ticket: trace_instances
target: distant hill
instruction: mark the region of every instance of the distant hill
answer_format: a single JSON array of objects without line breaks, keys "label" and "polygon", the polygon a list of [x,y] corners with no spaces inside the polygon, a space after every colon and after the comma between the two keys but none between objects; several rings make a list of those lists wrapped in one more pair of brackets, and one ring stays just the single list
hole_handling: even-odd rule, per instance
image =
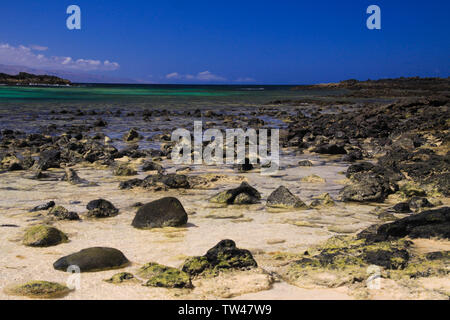
[{"label": "distant hill", "polygon": [[16,75],[12,75],[4,73],[0,73],[0,84],[13,85],[71,85],[72,83],[68,80],[60,78],[55,76],[45,75],[37,75],[24,72],[20,72]]},{"label": "distant hill", "polygon": [[21,72],[24,72],[32,74],[42,74],[54,76],[69,80],[73,83],[140,83],[133,79],[111,76],[107,74],[81,72],[57,70],[48,70],[31,68],[23,66],[13,65],[8,65],[0,64],[0,73],[5,73],[11,75],[15,75]]}]

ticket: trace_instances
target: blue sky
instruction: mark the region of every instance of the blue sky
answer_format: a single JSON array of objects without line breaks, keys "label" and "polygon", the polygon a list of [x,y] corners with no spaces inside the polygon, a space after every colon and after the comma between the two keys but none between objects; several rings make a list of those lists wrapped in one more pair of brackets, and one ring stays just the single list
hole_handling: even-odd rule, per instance
[{"label": "blue sky", "polygon": [[[88,72],[152,83],[220,83],[296,84],[309,83],[332,82],[350,78],[361,79],[406,76],[450,76],[450,0],[379,1],[334,0],[299,1],[208,1],[198,0],[186,1],[46,0],[2,1],[0,8],[0,64],[24,65],[28,67],[66,70],[72,72]],[[71,30],[66,29],[66,8],[72,4],[79,5],[82,15],[82,30]],[[377,4],[381,9],[381,30],[366,29],[367,6]]]}]

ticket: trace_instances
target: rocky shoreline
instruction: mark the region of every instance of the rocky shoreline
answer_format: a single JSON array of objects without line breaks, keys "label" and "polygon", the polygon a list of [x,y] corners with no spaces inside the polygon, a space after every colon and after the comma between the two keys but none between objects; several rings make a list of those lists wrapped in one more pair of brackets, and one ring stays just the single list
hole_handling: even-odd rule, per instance
[{"label": "rocky shoreline", "polygon": [[[106,109],[98,111],[61,107],[35,117],[40,132],[31,133],[14,128],[2,128],[0,144],[0,187],[6,198],[0,204],[2,239],[7,245],[6,258],[0,267],[5,275],[1,278],[4,297],[75,297],[94,298],[94,286],[101,286],[100,292],[110,292],[109,298],[179,298],[192,299],[228,298],[270,290],[278,282],[312,290],[325,289],[344,298],[448,299],[450,295],[449,264],[450,237],[449,184],[449,123],[450,85],[448,79],[407,79],[366,82],[347,81],[335,86],[349,91],[343,95],[299,101],[272,101],[262,106],[222,110]],[[278,124],[282,151],[281,171],[268,178],[260,177],[260,165],[225,166],[219,169],[205,165],[177,166],[171,162],[170,132],[177,127],[192,128],[195,119],[202,120],[205,128],[269,128]],[[70,265],[77,265],[89,280],[88,289],[72,290],[65,285],[65,272]],[[377,266],[384,285],[382,291],[367,288],[367,271],[372,266]],[[135,126],[117,132],[116,125],[126,122],[147,124],[146,128]],[[383,97],[386,101],[358,100],[362,98]],[[46,275],[45,279],[35,277],[36,272]]]}]

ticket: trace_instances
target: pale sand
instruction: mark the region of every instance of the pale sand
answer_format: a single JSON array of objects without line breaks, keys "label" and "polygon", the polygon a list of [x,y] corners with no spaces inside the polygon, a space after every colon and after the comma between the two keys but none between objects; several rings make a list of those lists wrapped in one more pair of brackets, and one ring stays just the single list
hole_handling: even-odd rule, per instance
[{"label": "pale sand", "polygon": [[[202,255],[219,241],[223,239],[233,239],[239,247],[251,250],[262,269],[276,272],[277,267],[266,253],[275,252],[300,252],[327,239],[341,228],[343,233],[355,233],[378,221],[377,217],[370,213],[374,206],[337,203],[337,207],[286,212],[269,212],[265,207],[265,198],[280,185],[284,185],[308,204],[314,196],[328,191],[334,199],[342,186],[341,181],[346,167],[339,163],[329,162],[322,166],[289,168],[282,170],[279,177],[263,177],[257,172],[238,174],[227,168],[193,166],[194,170],[190,174],[218,173],[231,176],[219,182],[212,189],[160,192],[154,192],[142,190],[118,190],[118,181],[128,179],[113,177],[110,170],[99,170],[92,167],[76,167],[81,178],[98,183],[98,186],[82,187],[59,181],[37,181],[26,178],[31,173],[15,172],[2,174],[0,178],[0,224],[18,224],[20,228],[0,227],[1,258],[0,265],[0,299],[22,299],[6,295],[2,289],[12,284],[32,280],[44,280],[65,283],[68,277],[67,273],[53,270],[52,263],[62,256],[93,246],[106,246],[120,249],[133,264],[129,267],[117,270],[81,274],[81,288],[69,294],[63,299],[155,299],[228,298],[233,297],[249,299],[351,299],[347,288],[319,289],[304,289],[273,281],[265,272],[257,271],[242,273],[219,279],[193,282],[196,288],[192,291],[144,287],[138,284],[114,285],[101,281],[120,271],[135,272],[142,264],[152,261],[172,266],[179,267],[187,256]],[[53,225],[68,234],[70,242],[47,248],[32,248],[22,245],[20,240],[25,228],[38,222],[32,219],[37,213],[27,213],[28,209],[51,200],[80,214],[84,221],[57,221]],[[137,230],[130,225],[136,211],[131,205],[137,202],[148,202],[165,196],[175,196],[180,199],[189,215],[189,224],[184,228],[172,228],[149,230]],[[209,203],[208,198],[220,191],[236,186],[242,181],[243,177],[263,195],[263,200],[257,205],[222,208]],[[118,216],[105,219],[93,220],[83,218],[87,201],[104,197],[121,210]],[[301,182],[301,177],[316,174],[326,179],[327,183],[311,183]],[[300,157],[285,156],[282,165],[297,163]],[[212,215],[229,217],[219,219],[208,217]],[[319,160],[318,158],[305,155],[305,159]],[[61,177],[63,170],[52,170]],[[173,171],[168,162],[163,164]],[[82,201],[71,205],[70,201]],[[141,178],[147,175],[140,173]]]}]

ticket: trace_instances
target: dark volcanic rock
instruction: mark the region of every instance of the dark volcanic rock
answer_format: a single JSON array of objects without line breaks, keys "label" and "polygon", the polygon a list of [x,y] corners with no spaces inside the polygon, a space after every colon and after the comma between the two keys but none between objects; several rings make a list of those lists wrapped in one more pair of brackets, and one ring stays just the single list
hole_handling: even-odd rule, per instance
[{"label": "dark volcanic rock", "polygon": [[364,238],[371,241],[384,241],[391,238],[399,238],[407,236],[414,238],[429,238],[434,237],[450,239],[450,207],[444,207],[438,209],[426,211],[418,214],[412,215],[394,222],[375,227],[370,227],[362,232],[357,236],[360,238]]},{"label": "dark volcanic rock", "polygon": [[351,176],[351,184],[344,187],[341,191],[342,201],[369,202],[380,202],[384,201],[387,196],[392,193],[395,192],[398,187],[394,184],[391,184],[385,177],[375,174],[368,172],[358,172]]},{"label": "dark volcanic rock", "polygon": [[55,206],[55,202],[54,201],[50,201],[44,204],[39,205],[29,210],[29,212],[34,212],[38,211],[47,210]]},{"label": "dark volcanic rock", "polygon": [[411,210],[408,202],[402,202],[395,205],[394,204],[393,210],[397,213],[407,213],[411,212]]},{"label": "dark volcanic rock", "polygon": [[111,217],[117,215],[119,211],[112,203],[106,200],[102,199],[96,199],[98,200],[93,200],[88,203],[87,206],[88,211],[87,216],[90,217],[102,218],[107,217]]},{"label": "dark volcanic rock", "polygon": [[267,206],[271,207],[284,208],[303,208],[307,206],[299,198],[291,193],[286,187],[280,186],[270,194],[267,200]]},{"label": "dark volcanic rock", "polygon": [[339,146],[335,144],[324,144],[313,149],[312,151],[316,153],[323,154],[347,154],[347,152],[343,146]]},{"label": "dark volcanic rock", "polygon": [[252,187],[246,182],[242,182],[240,186],[236,188],[221,192],[216,195],[209,200],[212,202],[218,203],[235,204],[251,204],[258,203],[261,198],[260,193],[256,189]]},{"label": "dark volcanic rock", "polygon": [[313,166],[313,163],[311,161],[307,160],[302,160],[298,162],[298,165],[301,166],[308,167]]},{"label": "dark volcanic rock", "polygon": [[249,250],[237,248],[235,242],[232,240],[222,240],[212,248],[208,250],[204,256],[191,257],[186,260],[182,267],[183,271],[191,275],[197,275],[207,271],[214,273],[227,269],[247,269],[257,267],[257,264]]},{"label": "dark volcanic rock", "polygon": [[166,197],[146,204],[138,209],[135,217],[132,222],[132,226],[136,228],[142,229],[166,227],[175,227],[185,225],[188,219],[188,216],[181,203],[178,199],[171,197]]},{"label": "dark volcanic rock", "polygon": [[157,173],[163,173],[164,171],[163,167],[159,164],[152,161],[146,161],[142,166],[142,171],[152,171],[154,170],[159,172]]},{"label": "dark volcanic rock", "polygon": [[75,212],[71,212],[69,211],[65,208],[61,206],[56,206],[51,209],[48,214],[50,216],[52,216],[59,220],[80,220],[79,215]]},{"label": "dark volcanic rock", "polygon": [[50,168],[59,168],[60,166],[61,156],[61,152],[58,150],[50,149],[52,150],[46,150],[41,152],[39,158],[39,159],[36,165],[36,169],[41,170],[46,170]]},{"label": "dark volcanic rock", "polygon": [[122,252],[114,248],[100,247],[91,247],[58,259],[53,265],[54,269],[63,271],[67,271],[68,267],[73,265],[79,267],[81,272],[91,272],[115,269],[127,266],[129,262]]},{"label": "dark volcanic rock", "polygon": [[420,197],[414,197],[409,200],[408,204],[411,209],[416,212],[421,210],[425,208],[429,208],[433,207],[433,203],[432,205],[426,198]]},{"label": "dark volcanic rock", "polygon": [[136,130],[132,129],[130,129],[130,131],[124,135],[124,141],[131,142],[129,141],[133,141],[139,139],[139,134]]}]

